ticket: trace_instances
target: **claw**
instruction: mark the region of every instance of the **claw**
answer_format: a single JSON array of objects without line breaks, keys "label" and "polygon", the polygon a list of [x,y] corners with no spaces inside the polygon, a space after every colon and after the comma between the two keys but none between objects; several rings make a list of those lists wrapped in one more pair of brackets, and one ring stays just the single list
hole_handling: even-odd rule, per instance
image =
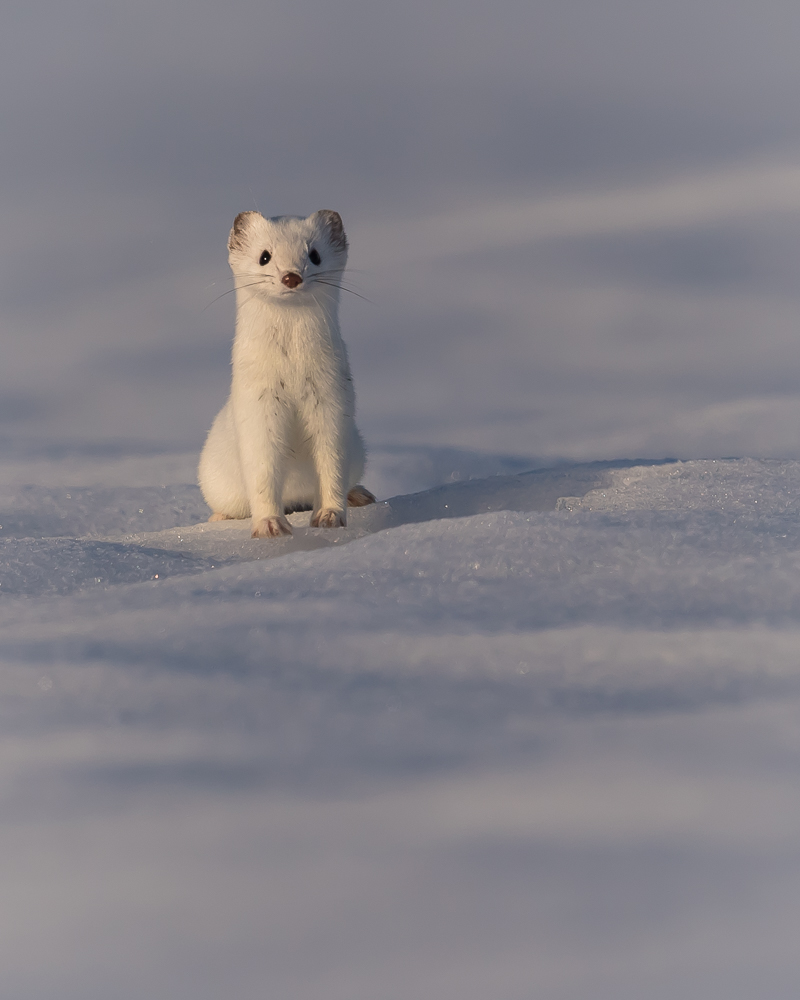
[{"label": "claw", "polygon": [[275,538],[292,535],[292,528],[285,516],[281,515],[274,515],[262,519],[253,523],[251,538]]},{"label": "claw", "polygon": [[345,516],[343,511],[332,509],[321,509],[312,516],[311,523],[311,527],[316,527],[333,528],[346,526]]}]

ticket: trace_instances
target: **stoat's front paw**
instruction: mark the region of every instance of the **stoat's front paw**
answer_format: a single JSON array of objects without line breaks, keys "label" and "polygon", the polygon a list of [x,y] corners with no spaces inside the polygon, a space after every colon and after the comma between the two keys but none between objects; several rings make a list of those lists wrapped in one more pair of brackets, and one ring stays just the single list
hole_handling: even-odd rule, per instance
[{"label": "stoat's front paw", "polygon": [[230,515],[215,512],[208,518],[208,522],[216,522],[234,518]]},{"label": "stoat's front paw", "polygon": [[274,515],[253,522],[251,538],[275,538],[292,535],[292,528],[285,516],[281,515]]},{"label": "stoat's front paw", "polygon": [[345,527],[345,519],[344,512],[340,510],[327,508],[319,510],[312,515],[311,522],[311,526],[328,528]]}]

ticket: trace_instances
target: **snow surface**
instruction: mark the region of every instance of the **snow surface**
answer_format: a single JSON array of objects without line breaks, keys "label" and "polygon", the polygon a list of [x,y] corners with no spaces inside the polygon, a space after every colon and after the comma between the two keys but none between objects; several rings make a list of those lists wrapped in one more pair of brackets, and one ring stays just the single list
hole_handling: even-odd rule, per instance
[{"label": "snow surface", "polygon": [[[188,481],[195,456],[0,464],[0,627],[2,631],[0,798],[0,961],[4,995],[25,1000],[280,998],[285,1000],[528,1000],[795,997],[800,979],[796,942],[800,903],[800,462],[749,460],[597,463],[470,479],[450,454],[453,482],[352,512],[347,530],[309,529],[307,514],[292,515],[293,539],[251,540],[246,523],[208,524],[200,493]],[[410,453],[380,458],[381,483],[416,482],[446,468],[428,454],[415,469]],[[511,460],[497,459],[495,471],[514,472]]]}]

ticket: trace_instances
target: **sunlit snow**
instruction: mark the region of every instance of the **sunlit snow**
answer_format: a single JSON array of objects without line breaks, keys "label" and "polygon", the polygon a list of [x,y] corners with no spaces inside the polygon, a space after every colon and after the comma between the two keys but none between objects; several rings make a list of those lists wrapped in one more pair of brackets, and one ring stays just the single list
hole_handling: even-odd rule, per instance
[{"label": "sunlit snow", "polygon": [[[447,476],[426,457],[417,473],[454,481],[351,512],[346,530],[310,529],[307,514],[294,514],[291,540],[251,540],[246,522],[205,523],[208,512],[190,478],[193,455],[67,464],[7,462],[0,501],[1,759],[0,935],[5,995],[16,998],[106,999],[460,1000],[792,997],[800,972],[794,953],[800,891],[800,462],[747,460],[594,463],[520,472],[499,458],[490,477]],[[415,482],[410,457],[376,458],[380,483]]]}]

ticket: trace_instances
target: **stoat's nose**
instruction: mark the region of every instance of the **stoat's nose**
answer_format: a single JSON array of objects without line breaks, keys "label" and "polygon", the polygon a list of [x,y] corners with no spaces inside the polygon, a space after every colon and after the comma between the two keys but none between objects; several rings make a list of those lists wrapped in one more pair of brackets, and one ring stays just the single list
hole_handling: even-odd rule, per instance
[{"label": "stoat's nose", "polygon": [[301,284],[303,280],[299,274],[295,272],[287,272],[282,276],[281,280],[284,285],[291,289],[295,288]]}]

